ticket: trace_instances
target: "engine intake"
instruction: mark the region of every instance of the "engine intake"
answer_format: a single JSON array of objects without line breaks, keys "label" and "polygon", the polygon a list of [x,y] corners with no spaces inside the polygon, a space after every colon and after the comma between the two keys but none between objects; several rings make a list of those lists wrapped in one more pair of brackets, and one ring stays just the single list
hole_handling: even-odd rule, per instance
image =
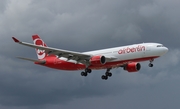
[{"label": "engine intake", "polygon": [[140,70],[141,68],[141,67],[140,63],[132,62],[133,63],[128,63],[124,68],[124,70],[127,70],[129,72],[136,72]]},{"label": "engine intake", "polygon": [[106,59],[105,56],[97,55],[99,56],[95,56],[91,57],[90,62],[92,65],[104,65],[106,63]]}]

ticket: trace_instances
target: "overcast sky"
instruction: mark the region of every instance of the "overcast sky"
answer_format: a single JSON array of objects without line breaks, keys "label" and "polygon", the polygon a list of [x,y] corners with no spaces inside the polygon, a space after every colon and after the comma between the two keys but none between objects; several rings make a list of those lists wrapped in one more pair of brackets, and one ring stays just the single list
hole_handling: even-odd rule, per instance
[{"label": "overcast sky", "polygon": [[[179,47],[180,33],[180,0],[0,0],[0,87],[0,108],[5,109],[73,109],[71,108],[101,109],[176,109],[180,108],[180,66],[180,51]],[[56,70],[35,65],[33,63],[17,59],[16,56],[22,56],[36,59],[35,50],[21,45],[15,44],[10,37],[14,36],[24,41],[32,43],[32,34],[39,34],[48,46],[69,50],[82,52],[85,51],[125,45],[130,44],[146,42],[157,42],[163,44],[170,49],[167,54],[154,61],[154,68],[148,68],[148,62],[141,63],[143,68],[137,73],[128,73],[120,68],[112,70],[113,76],[106,81],[100,79],[106,70],[94,70],[91,74],[86,77],[80,77],[80,71],[66,71]]]}]

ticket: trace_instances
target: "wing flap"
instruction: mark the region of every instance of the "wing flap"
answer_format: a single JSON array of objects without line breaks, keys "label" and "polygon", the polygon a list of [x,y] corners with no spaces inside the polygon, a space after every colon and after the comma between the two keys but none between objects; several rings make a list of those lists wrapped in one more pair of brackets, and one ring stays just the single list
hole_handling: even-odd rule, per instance
[{"label": "wing flap", "polygon": [[28,46],[34,48],[41,49],[39,50],[44,50],[47,52],[45,53],[57,55],[59,57],[63,57],[68,58],[73,56],[78,57],[80,58],[78,59],[84,59],[82,60],[86,59],[90,59],[91,55],[85,54],[78,52],[71,51],[60,49],[50,47],[46,47],[40,46],[25,42],[22,42],[17,39],[14,37],[12,37],[14,41],[14,42],[18,43],[22,45]]},{"label": "wing flap", "polygon": [[[22,42],[17,39],[18,38],[12,37],[12,38],[14,41],[15,42],[20,44],[23,45],[34,48],[42,50],[46,50],[44,51],[49,55],[53,55],[51,54],[58,56],[60,59],[60,57],[64,57],[68,59],[69,61],[70,59],[85,64],[89,64],[89,61],[86,60],[88,60],[94,55],[83,53],[71,51],[60,49],[49,47],[41,46],[25,42]],[[104,56],[106,57],[106,61],[109,62],[118,58],[111,56]],[[42,61],[40,60],[29,59],[27,58],[17,57],[24,60],[26,60],[35,62],[39,62],[42,63]]]}]

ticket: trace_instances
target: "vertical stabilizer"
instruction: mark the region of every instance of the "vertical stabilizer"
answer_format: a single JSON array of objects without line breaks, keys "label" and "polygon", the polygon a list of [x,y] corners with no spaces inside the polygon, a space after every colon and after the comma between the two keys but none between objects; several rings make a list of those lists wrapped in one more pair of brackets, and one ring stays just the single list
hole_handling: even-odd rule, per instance
[{"label": "vertical stabilizer", "polygon": [[[47,46],[43,40],[38,36],[40,35],[32,35],[32,37],[34,44],[40,46],[47,47]],[[43,59],[49,55],[44,51],[46,50],[36,49],[35,48],[38,59]]]}]

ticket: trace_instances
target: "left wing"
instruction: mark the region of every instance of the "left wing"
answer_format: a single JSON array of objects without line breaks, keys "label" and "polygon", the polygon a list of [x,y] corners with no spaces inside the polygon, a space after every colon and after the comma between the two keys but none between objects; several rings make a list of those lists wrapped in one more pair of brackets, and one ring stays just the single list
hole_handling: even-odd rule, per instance
[{"label": "left wing", "polygon": [[89,59],[93,56],[89,54],[85,54],[78,52],[71,51],[60,49],[50,47],[46,47],[40,46],[25,42],[22,42],[17,39],[14,37],[11,38],[15,41],[14,42],[18,43],[22,45],[28,46],[34,48],[40,49],[41,50],[45,50],[47,54],[51,55],[52,54],[57,55],[59,57],[64,57],[70,59],[78,61],[76,62],[87,63],[83,61],[89,60]]},{"label": "left wing", "polygon": [[[49,55],[53,54],[54,55],[58,56],[59,57],[64,57],[68,59],[68,60],[72,59],[70,60],[74,60],[78,62],[82,63],[86,65],[90,64],[89,61],[93,56],[92,54],[83,53],[71,51],[60,49],[50,47],[40,46],[33,44],[25,42],[19,41],[17,38],[13,37],[11,38],[15,41],[14,42],[18,43],[22,45],[28,46],[34,48],[40,49],[41,50],[45,50],[45,52]],[[105,57],[107,62],[110,61],[117,59],[116,57],[108,56]],[[24,59],[27,60],[29,59]]]}]

